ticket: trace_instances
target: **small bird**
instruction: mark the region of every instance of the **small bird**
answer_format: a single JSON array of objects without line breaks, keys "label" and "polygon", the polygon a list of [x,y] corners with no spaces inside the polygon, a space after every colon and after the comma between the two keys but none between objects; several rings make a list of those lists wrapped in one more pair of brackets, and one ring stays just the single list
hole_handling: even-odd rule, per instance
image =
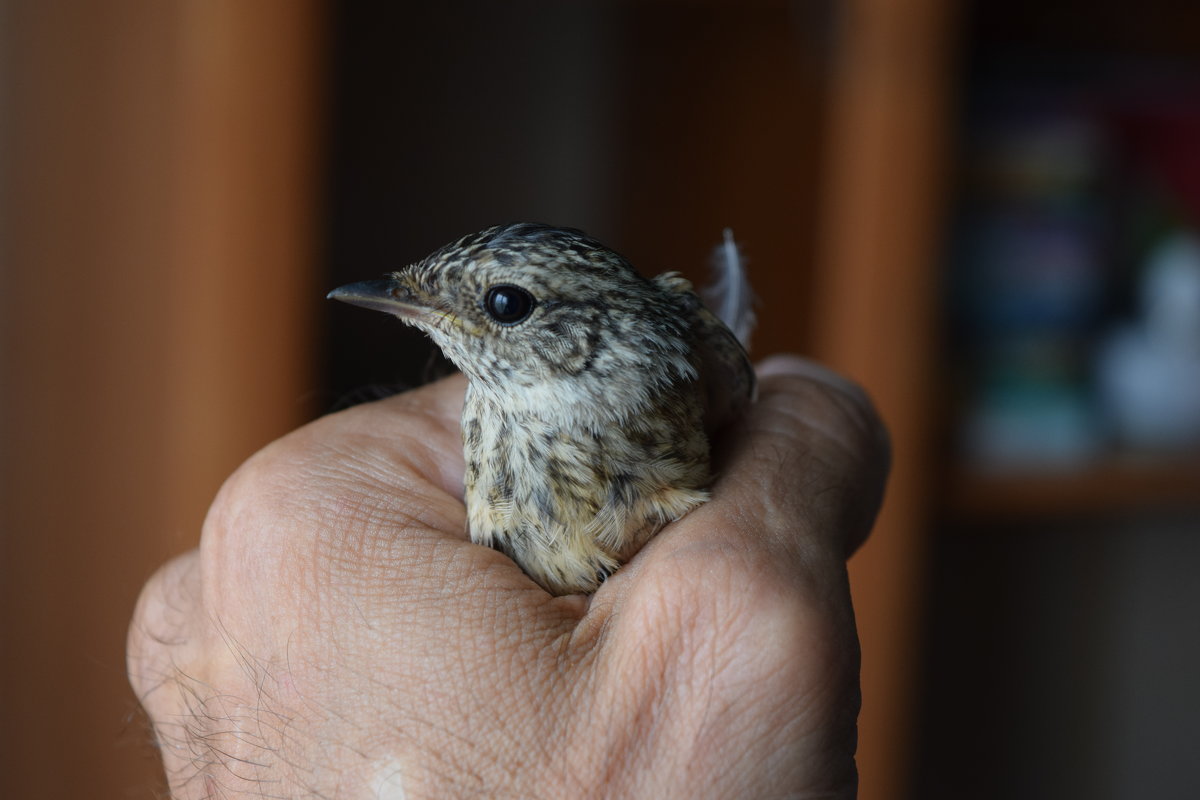
[{"label": "small bird", "polygon": [[385,277],[339,287],[327,297],[392,314],[427,333],[468,379],[461,424],[465,461],[465,499],[471,540],[505,552],[536,582],[554,595],[593,591],[667,522],[678,519],[709,498],[709,434],[741,411],[754,395],[755,375],[739,339],[703,305],[686,279],[672,271],[648,279],[637,273],[627,260],[577,229],[517,222],[470,234]]}]

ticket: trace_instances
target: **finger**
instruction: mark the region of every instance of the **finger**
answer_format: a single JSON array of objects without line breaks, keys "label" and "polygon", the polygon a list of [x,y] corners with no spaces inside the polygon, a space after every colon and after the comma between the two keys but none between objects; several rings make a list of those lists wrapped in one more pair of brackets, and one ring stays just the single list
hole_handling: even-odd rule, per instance
[{"label": "finger", "polygon": [[[597,592],[574,640],[597,651],[601,663],[621,664],[605,713],[611,716],[625,696],[630,720],[637,720],[649,703],[635,692],[656,679],[672,687],[670,709],[703,708],[703,720],[689,721],[697,731],[707,723],[726,730],[752,723],[765,741],[786,731],[806,742],[789,760],[800,765],[808,758],[830,766],[832,782],[852,781],[858,685],[858,652],[845,558],[864,538],[879,505],[888,462],[886,436],[865,392],[824,368],[799,359],[785,358],[766,361],[759,370],[759,397],[739,422],[726,430],[713,451],[716,476],[710,501],[667,527]],[[736,710],[759,708],[749,723]],[[646,677],[646,681],[627,681],[629,673]]]},{"label": "finger", "polygon": [[826,547],[845,559],[866,539],[879,509],[890,464],[890,446],[887,432],[865,390],[819,363],[793,356],[777,356],[760,364],[760,401],[748,412],[740,426],[719,442],[715,460],[720,469],[713,494],[720,512],[743,506],[761,497],[768,522],[756,535],[769,535],[782,545],[803,548]]},{"label": "finger", "polygon": [[262,719],[278,719],[264,699],[270,696],[264,689],[269,673],[250,651],[239,649],[224,624],[229,609],[215,609],[203,600],[201,557],[195,549],[166,563],[148,582],[141,593],[128,634],[127,657],[129,679],[151,722],[172,799],[214,797],[213,786],[219,783],[229,796],[257,796],[262,786],[254,770],[264,766],[261,755],[278,751],[274,725],[261,723]]},{"label": "finger", "polygon": [[381,466],[392,465],[407,472],[413,469],[450,494],[461,497],[463,488],[462,452],[460,422],[466,384],[466,376],[455,374],[418,388],[374,402],[362,404],[318,420],[311,432],[336,443],[344,439],[354,444],[345,448],[345,455],[352,460]]},{"label": "finger", "polygon": [[361,620],[364,608],[372,608],[371,620],[391,619],[400,624],[418,609],[403,599],[415,595],[440,604],[447,614],[451,599],[473,587],[480,593],[488,588],[535,588],[506,556],[489,548],[468,544],[463,496],[463,459],[459,419],[465,385],[463,376],[454,376],[407,393],[326,416],[280,439],[251,458],[226,483],[210,511],[201,545],[205,566],[204,596],[214,603],[239,603],[247,607],[271,607],[280,595],[315,599],[336,586],[336,602],[290,609],[299,616],[318,614],[317,625],[337,616]]},{"label": "finger", "polygon": [[248,499],[273,514],[283,514],[313,525],[329,526],[335,520],[351,527],[368,525],[396,530],[419,527],[456,531],[462,528],[463,460],[459,420],[466,382],[459,374],[414,390],[328,415],[282,437],[250,458],[227,482],[213,507],[220,511],[243,511],[234,501]]},{"label": "finger", "polygon": [[[205,592],[227,598],[276,591],[275,581],[288,582],[298,574],[338,583],[373,576],[379,583],[390,584],[397,569],[409,574],[422,566],[426,548],[447,537],[459,543],[465,536],[465,512],[462,500],[462,458],[456,411],[461,406],[465,382],[459,375],[413,391],[325,416],[279,439],[251,457],[226,481],[209,511],[201,542],[206,568]],[[241,582],[245,564],[258,564],[269,576],[258,581]]]},{"label": "finger", "polygon": [[715,480],[710,501],[664,531],[648,550],[668,548],[680,552],[736,551],[792,572],[817,562],[839,565],[866,538],[879,507],[889,463],[887,435],[866,394],[851,382],[812,362],[793,357],[780,357],[765,362],[759,370],[759,398],[740,421],[726,430],[714,449]]},{"label": "finger", "polygon": [[195,646],[195,624],[200,614],[199,561],[197,551],[193,550],[175,558],[160,568],[147,583],[139,596],[127,635],[127,672],[132,688],[153,721],[178,716],[178,693],[172,689],[180,664],[189,645]]}]

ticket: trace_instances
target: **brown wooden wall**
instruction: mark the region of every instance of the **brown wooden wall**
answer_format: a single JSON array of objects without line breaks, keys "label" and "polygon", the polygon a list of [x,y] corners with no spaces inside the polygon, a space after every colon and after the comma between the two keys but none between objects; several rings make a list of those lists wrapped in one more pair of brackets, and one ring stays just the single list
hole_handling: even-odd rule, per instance
[{"label": "brown wooden wall", "polygon": [[137,592],[156,564],[195,543],[204,510],[223,477],[248,454],[308,415],[303,396],[310,383],[309,297],[312,293],[317,18],[315,3],[188,0],[168,3],[103,0],[82,3],[7,1],[0,5],[0,56],[3,200],[0,235],[0,763],[4,796],[16,798],[150,797],[160,782],[158,765],[124,675],[124,634]]},{"label": "brown wooden wall", "polygon": [[822,187],[821,239],[817,267],[815,355],[861,382],[871,393],[892,434],[893,466],[883,510],[870,540],[849,564],[861,645],[863,706],[859,732],[860,798],[874,800],[906,796],[917,739],[915,694],[931,472],[939,428],[932,417],[941,378],[934,362],[939,311],[937,279],[950,128],[949,100],[952,87],[952,6],[944,0],[857,0],[845,4],[842,33],[831,84],[826,179]]}]

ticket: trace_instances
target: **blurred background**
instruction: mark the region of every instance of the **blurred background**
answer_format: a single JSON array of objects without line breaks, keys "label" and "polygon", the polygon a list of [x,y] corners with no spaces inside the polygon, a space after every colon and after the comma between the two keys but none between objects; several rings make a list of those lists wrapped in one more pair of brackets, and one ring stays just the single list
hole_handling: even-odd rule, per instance
[{"label": "blurred background", "polygon": [[1200,796],[1200,580],[1200,112],[1200,7],[1190,0],[965,0],[678,0],[405,4],[246,0],[0,0],[0,768],[6,797],[160,797],[158,758],[123,673],[124,631],[140,586],[158,564],[195,544],[205,509],[224,476],[257,448],[304,421],[385,388],[421,381],[433,355],[422,337],[383,317],[323,302],[328,288],[396,268],[461,234],[501,221],[538,220],[585,228],[649,273],[678,268],[700,282],[723,226],[735,229],[761,300],[754,355],[786,350],[816,355],[869,388],[893,431],[897,463],[876,535],[850,563],[864,657],[860,744],[861,798],[1180,798]]}]

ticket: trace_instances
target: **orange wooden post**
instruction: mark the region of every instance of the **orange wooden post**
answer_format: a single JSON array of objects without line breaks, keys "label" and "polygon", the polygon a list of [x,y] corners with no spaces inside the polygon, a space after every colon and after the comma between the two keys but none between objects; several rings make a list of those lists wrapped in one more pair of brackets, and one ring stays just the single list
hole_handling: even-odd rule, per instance
[{"label": "orange wooden post", "polygon": [[936,315],[939,217],[945,161],[949,79],[950,4],[943,0],[854,0],[845,4],[832,82],[824,203],[817,269],[815,347],[817,356],[863,383],[878,404],[893,435],[894,466],[885,505],[872,539],[851,561],[850,569],[863,653],[859,756],[861,799],[868,800],[902,797],[907,786],[915,732],[913,700],[929,468],[934,338]]},{"label": "orange wooden post", "polygon": [[300,422],[307,413],[309,323],[302,298],[314,283],[315,106],[318,6],[315,0],[183,0],[171,4],[108,0],[66,3],[0,1],[0,490],[0,773],[5,797],[154,797],[161,769],[124,674],[124,637],[137,593],[155,564],[195,543],[202,514],[223,476],[260,445]]}]

